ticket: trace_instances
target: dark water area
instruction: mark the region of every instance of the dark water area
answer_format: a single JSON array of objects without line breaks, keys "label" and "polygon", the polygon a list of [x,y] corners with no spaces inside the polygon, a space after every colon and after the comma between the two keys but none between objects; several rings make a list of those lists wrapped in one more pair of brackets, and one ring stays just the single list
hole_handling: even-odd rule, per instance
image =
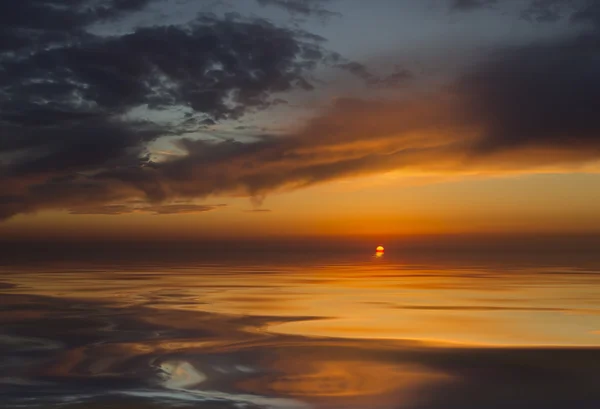
[{"label": "dark water area", "polygon": [[600,254],[588,248],[555,246],[552,251],[526,250],[521,246],[435,250],[388,247],[383,257],[372,254],[373,247],[350,246],[345,248],[255,246],[141,247],[124,246],[121,250],[75,244],[67,248],[33,245],[0,252],[0,408],[259,408],[474,409],[600,409]]}]

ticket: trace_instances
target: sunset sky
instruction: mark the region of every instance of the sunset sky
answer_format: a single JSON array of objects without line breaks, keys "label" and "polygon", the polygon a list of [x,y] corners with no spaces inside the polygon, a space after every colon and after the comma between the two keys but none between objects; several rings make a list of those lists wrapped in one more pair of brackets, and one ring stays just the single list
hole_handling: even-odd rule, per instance
[{"label": "sunset sky", "polygon": [[600,3],[593,0],[195,0],[74,0],[68,9],[53,0],[24,0],[0,3],[0,227],[0,238],[181,238],[334,235],[405,235],[463,233],[600,233]]}]

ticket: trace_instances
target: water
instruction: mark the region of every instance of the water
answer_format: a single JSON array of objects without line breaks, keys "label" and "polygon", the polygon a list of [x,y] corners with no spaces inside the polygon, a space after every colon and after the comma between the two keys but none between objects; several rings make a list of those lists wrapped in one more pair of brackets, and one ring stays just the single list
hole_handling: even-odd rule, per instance
[{"label": "water", "polygon": [[600,405],[600,257],[593,253],[558,255],[498,254],[491,256],[387,253],[381,258],[367,252],[284,252],[264,250],[258,255],[227,250],[212,254],[208,252],[184,256],[137,252],[135,257],[109,257],[103,254],[28,260],[5,261],[0,269],[0,406],[4,408],[178,408],[511,409],[598,409]]}]

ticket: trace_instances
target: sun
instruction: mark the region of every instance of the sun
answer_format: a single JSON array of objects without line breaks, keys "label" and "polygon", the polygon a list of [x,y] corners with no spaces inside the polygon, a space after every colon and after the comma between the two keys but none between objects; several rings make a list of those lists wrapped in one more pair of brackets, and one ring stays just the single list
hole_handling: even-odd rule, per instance
[{"label": "sun", "polygon": [[383,246],[381,246],[381,245],[377,247],[376,250],[378,252],[384,252],[384,250],[385,250]]}]

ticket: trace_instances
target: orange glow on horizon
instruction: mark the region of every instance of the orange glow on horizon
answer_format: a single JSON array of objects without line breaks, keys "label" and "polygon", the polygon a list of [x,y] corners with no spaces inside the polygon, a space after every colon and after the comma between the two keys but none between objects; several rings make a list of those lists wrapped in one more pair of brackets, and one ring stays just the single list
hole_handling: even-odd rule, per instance
[{"label": "orange glow on horizon", "polygon": [[[51,240],[185,240],[222,238],[245,239],[280,237],[367,237],[375,241],[383,241],[392,236],[473,234],[600,234],[600,214],[597,209],[600,198],[600,190],[592,188],[600,181],[600,175],[585,175],[543,175],[455,181],[451,183],[426,184],[418,186],[407,186],[395,181],[354,190],[328,184],[295,191],[277,193],[269,196],[267,206],[272,212],[257,212],[247,211],[249,205],[246,197],[213,199],[209,203],[226,203],[226,206],[210,212],[161,215],[142,213],[115,215],[92,214],[88,215],[72,214],[62,210],[48,211],[22,215],[0,222],[0,239]],[[376,179],[362,180],[363,186]],[[569,192],[563,196],[555,192]],[[317,199],[320,206],[313,206]]]}]

